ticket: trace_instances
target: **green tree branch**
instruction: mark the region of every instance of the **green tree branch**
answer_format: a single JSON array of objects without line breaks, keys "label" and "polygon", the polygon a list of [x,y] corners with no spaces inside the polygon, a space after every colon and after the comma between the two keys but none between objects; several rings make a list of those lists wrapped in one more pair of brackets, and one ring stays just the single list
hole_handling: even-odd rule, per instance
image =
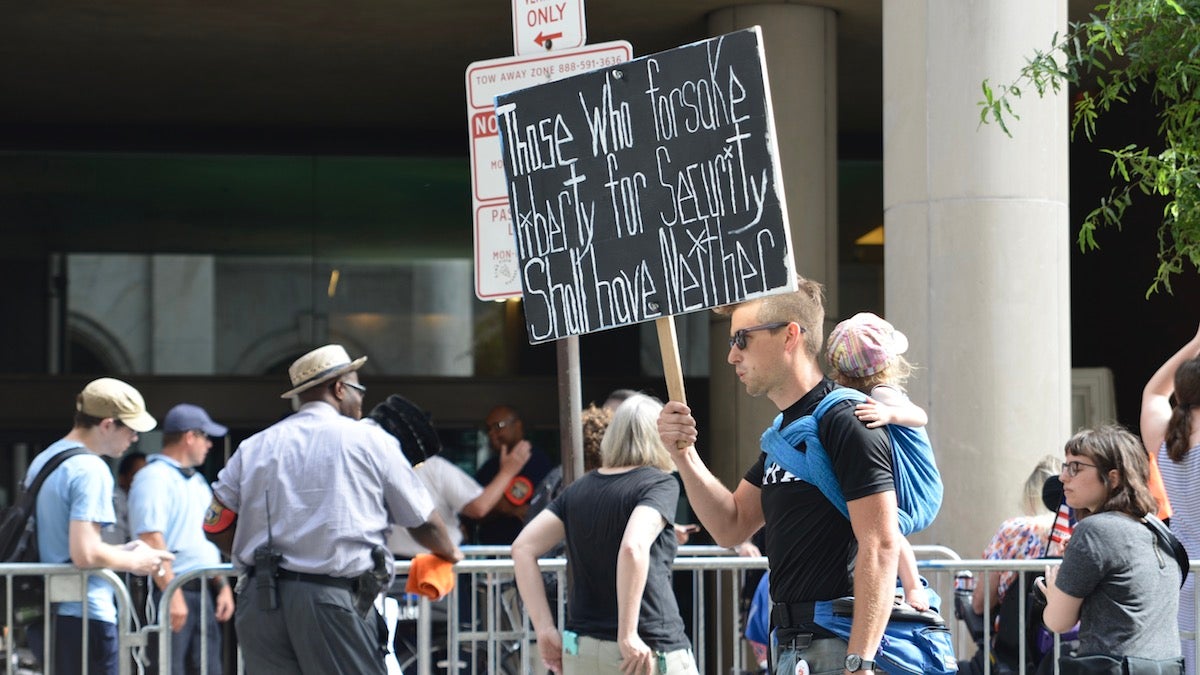
[{"label": "green tree branch", "polygon": [[996,123],[1006,135],[1013,135],[1008,122],[1019,119],[1010,100],[1022,97],[1024,88],[1032,88],[1041,97],[1069,86],[1081,91],[1072,104],[1071,139],[1081,130],[1088,140],[1094,140],[1099,120],[1115,106],[1127,104],[1140,87],[1150,87],[1159,123],[1157,132],[1163,148],[1158,151],[1134,144],[1102,151],[1112,157],[1110,176],[1117,184],[1083,220],[1076,240],[1083,252],[1097,248],[1096,231],[1105,227],[1120,228],[1135,193],[1162,196],[1166,201],[1158,231],[1158,267],[1146,296],[1163,289],[1171,293],[1171,278],[1183,272],[1185,262],[1200,270],[1200,28],[1195,21],[1200,12],[1200,0],[1115,0],[1099,5],[1087,21],[1072,22],[1064,36],[1055,35],[1047,51],[1036,50],[1011,83],[994,87],[985,79],[980,107],[980,125]]}]

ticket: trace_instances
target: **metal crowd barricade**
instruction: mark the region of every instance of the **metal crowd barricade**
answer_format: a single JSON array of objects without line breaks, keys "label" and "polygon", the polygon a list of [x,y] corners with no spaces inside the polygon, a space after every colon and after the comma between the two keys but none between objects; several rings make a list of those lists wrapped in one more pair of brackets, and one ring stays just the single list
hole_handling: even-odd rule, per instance
[{"label": "metal crowd barricade", "polygon": [[[1042,570],[1048,565],[1058,565],[1061,561],[1054,559],[1031,559],[1027,560],[927,560],[917,561],[919,570],[943,581],[947,578],[953,579],[959,572],[986,573],[974,577],[975,585],[983,583],[983,636],[982,640],[984,675],[990,675],[993,625],[991,594],[991,572],[1017,572],[1016,581],[1008,590],[1017,593],[1019,625],[1019,674],[1025,675],[1028,650],[1032,647],[1026,643],[1028,613],[1027,609],[1028,587],[1024,572]],[[1057,658],[1060,653],[1061,643],[1059,636],[1055,635],[1053,650],[1053,673],[1058,674]],[[951,594],[949,610],[943,601],[944,614],[949,622],[953,616],[953,597]],[[960,649],[957,655],[961,663],[971,657],[970,650],[963,650],[959,639]],[[955,621],[955,630],[965,630],[960,621]]]},{"label": "metal crowd barricade", "polygon": [[[444,665],[448,672],[489,673],[529,672],[530,658],[537,659],[536,641],[526,617],[518,605],[512,581],[512,565],[507,546],[465,546],[463,550],[468,559],[456,566],[457,572],[470,575],[473,581],[467,588],[456,587],[449,600],[447,628],[448,653],[455,656]],[[681,546],[672,569],[677,572],[700,572],[692,587],[692,627],[697,665],[700,672],[710,672],[708,666],[723,664],[726,645],[732,649],[732,663],[737,667],[744,663],[745,647],[739,602],[742,593],[743,573],[749,570],[768,568],[766,557],[739,557],[730,549],[717,546]],[[566,561],[561,558],[539,560],[542,571],[558,576],[557,616],[561,627],[564,618]],[[939,557],[957,561],[960,557],[949,548],[941,546],[913,546],[917,557]],[[458,616],[459,592],[471,592],[470,615],[464,630]],[[953,598],[953,573],[944,581],[935,577],[931,581],[945,598]],[[432,673],[434,665],[418,660],[418,675]],[[705,610],[710,596],[715,596],[719,611],[710,613]],[[418,626],[418,641],[422,637]],[[496,556],[500,559],[481,559]]]},{"label": "metal crowd barricade", "polygon": [[[523,673],[538,667],[535,636],[516,594],[508,546],[467,546],[462,548],[468,559],[456,566],[457,572],[471,576],[469,587],[457,586],[448,600],[447,641],[447,672]],[[714,546],[681,546],[673,567],[676,571],[701,572],[693,586],[692,634],[701,643],[709,633],[716,636],[712,655],[700,644],[695,651],[698,669],[704,673],[710,656],[718,663],[723,662],[725,643],[732,644],[734,663],[741,663],[744,645],[738,600],[742,589],[742,573],[751,569],[766,569],[766,557],[740,558],[729,549]],[[539,560],[542,572],[557,575],[557,616],[561,627],[565,614],[565,559],[555,558]],[[705,611],[710,591],[706,573],[711,576],[712,590],[723,610],[715,613],[715,626],[708,630],[709,613]],[[431,664],[418,661],[418,675],[432,672]],[[458,615],[459,606],[470,607],[470,615],[464,623]],[[470,601],[459,601],[461,592],[471,592]],[[726,576],[730,579],[730,596],[725,595]],[[500,555],[500,559],[481,559]]]},{"label": "metal crowd barricade", "polygon": [[44,579],[46,592],[44,596],[41,619],[44,661],[43,672],[54,672],[53,627],[52,603],[71,602],[83,602],[83,613],[81,645],[83,675],[88,673],[87,645],[89,636],[88,608],[86,600],[89,579],[93,577],[102,579],[113,588],[116,601],[119,663],[119,675],[131,675],[131,660],[127,657],[138,643],[130,630],[130,611],[132,604],[126,585],[116,573],[107,569],[94,569],[82,570],[70,564],[4,563],[0,567],[6,589],[7,602],[4,611],[4,648],[6,664],[5,672],[12,675],[16,672],[16,627],[20,622],[21,617],[14,616],[14,577],[40,576]]},{"label": "metal crowd barricade", "polygon": [[[229,564],[191,570],[177,575],[164,588],[157,606],[157,623],[145,625],[141,630],[143,643],[147,642],[149,634],[157,633],[158,646],[157,659],[161,672],[169,672],[172,654],[172,643],[169,619],[169,605],[175,591],[195,579],[208,580],[219,576],[236,577],[238,572]],[[199,620],[201,643],[200,656],[201,654],[200,673],[222,672],[222,664],[208,664],[208,614],[215,610],[215,603],[201,601]],[[237,673],[245,672],[239,650],[238,656]],[[207,586],[202,583],[202,588],[207,593]],[[236,582],[236,578],[232,578],[230,583]]]},{"label": "metal crowd barricade", "polygon": [[[470,558],[456,565],[456,572],[473,580],[455,589],[446,601],[447,615],[443,642],[435,645],[430,600],[421,597],[416,606],[416,661],[404,673],[522,673],[541,670],[534,633],[516,595],[511,558],[489,559],[480,556],[507,556],[508,547],[465,547]],[[43,646],[47,659],[42,672],[54,672],[51,603],[85,601],[88,578],[99,577],[114,589],[118,614],[119,674],[130,675],[133,653],[158,638],[160,663],[170,661],[169,599],[174,590],[194,579],[236,574],[229,564],[178,574],[165,590],[158,607],[160,620],[153,624],[131,630],[131,597],[122,579],[110,570],[81,570],[71,565],[0,563],[9,601],[2,614],[7,627],[21,624],[12,602],[15,577],[42,576],[47,590],[43,605]],[[737,668],[743,663],[742,629],[737,599],[741,594],[742,572],[766,567],[766,558],[741,558],[720,547],[681,547],[673,569],[701,573],[693,585],[694,600],[693,627],[699,671],[708,673],[724,662],[723,649],[732,644],[732,661]],[[1028,588],[1025,572],[1043,570],[1045,566],[1058,564],[1058,560],[962,560],[946,547],[915,546],[919,569],[943,598],[943,614],[955,634],[959,660],[970,659],[974,643],[964,646],[965,627],[953,618],[954,579],[959,572],[971,571],[984,596],[984,616],[991,616],[991,572],[1018,572],[1011,588],[1018,603],[1021,674],[1031,645],[1025,644]],[[556,574],[559,583],[558,614],[560,627],[564,616],[566,560],[559,558],[539,561],[544,571]],[[16,630],[4,631],[5,673],[16,674]],[[983,621],[983,668],[985,675],[992,673],[990,654],[993,629],[991,621]],[[472,596],[462,604],[470,613],[460,622],[458,599],[463,592]],[[717,612],[705,611],[710,592],[715,594]],[[408,562],[397,562],[397,574],[408,572]],[[1053,648],[1055,657],[1060,653],[1061,644],[1056,635]],[[89,624],[83,622],[83,641],[86,646]],[[724,578],[728,576],[731,594],[724,594]],[[1200,562],[1192,560],[1192,573],[1200,569]],[[202,619],[213,606],[202,605]],[[1200,644],[1192,655],[1200,663]],[[209,639],[206,628],[201,629],[202,641]],[[239,654],[237,672],[245,671]],[[433,656],[445,644],[438,662]]]},{"label": "metal crowd barricade", "polygon": [[972,643],[970,636],[954,619],[954,593],[956,586],[955,575],[940,571],[935,572],[922,563],[933,560],[961,561],[958,553],[947,547],[939,545],[913,545],[912,548],[917,561],[919,571],[942,600],[942,614],[952,632],[957,655],[971,650]]}]

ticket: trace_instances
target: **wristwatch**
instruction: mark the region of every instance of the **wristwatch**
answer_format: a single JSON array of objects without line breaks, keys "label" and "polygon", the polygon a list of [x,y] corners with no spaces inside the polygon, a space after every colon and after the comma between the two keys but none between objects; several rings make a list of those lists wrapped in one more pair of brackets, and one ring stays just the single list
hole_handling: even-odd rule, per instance
[{"label": "wristwatch", "polygon": [[851,672],[867,671],[868,670],[873,671],[876,666],[875,661],[869,660],[865,660],[860,656],[856,654],[848,654],[843,665],[846,671]]}]

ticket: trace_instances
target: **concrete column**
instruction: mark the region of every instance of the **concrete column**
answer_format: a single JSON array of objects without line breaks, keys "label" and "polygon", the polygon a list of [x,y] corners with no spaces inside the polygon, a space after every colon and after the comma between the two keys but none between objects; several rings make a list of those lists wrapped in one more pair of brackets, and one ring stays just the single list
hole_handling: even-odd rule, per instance
[{"label": "concrete column", "polygon": [[[837,247],[836,94],[836,13],[830,9],[793,4],[740,6],[719,10],[709,16],[708,29],[714,36],[758,25],[762,31],[789,218],[798,272],[826,284],[828,316],[836,316]],[[746,468],[758,457],[760,434],[778,411],[767,398],[748,398],[727,362],[728,319],[711,315],[710,331],[712,361],[710,371],[709,467],[731,488],[736,486]]]},{"label": "concrete column", "polygon": [[1002,519],[1018,514],[1020,487],[1041,455],[1060,453],[1070,426],[1067,96],[1038,97],[1032,92],[1015,104],[1021,119],[1010,123],[1013,139],[994,126],[978,127],[981,82],[987,77],[994,84],[1010,83],[1034,48],[1047,49],[1054,33],[1066,30],[1067,0],[1025,0],[1017,2],[962,2],[958,0],[891,0],[883,4],[884,72],[884,170],[886,307],[889,319],[911,338],[910,359],[921,366],[909,387],[913,400],[929,410],[931,438],[947,490],[941,517],[914,542],[947,544],[965,557],[977,557]]}]

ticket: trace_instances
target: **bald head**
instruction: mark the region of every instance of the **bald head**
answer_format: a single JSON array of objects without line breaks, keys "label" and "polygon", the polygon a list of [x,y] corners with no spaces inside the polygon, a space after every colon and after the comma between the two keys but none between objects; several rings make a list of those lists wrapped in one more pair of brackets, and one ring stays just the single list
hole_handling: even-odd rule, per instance
[{"label": "bald head", "polygon": [[524,427],[519,413],[512,405],[502,404],[493,408],[486,418],[484,427],[488,437],[490,448],[495,452],[499,452],[502,447],[513,448],[520,440],[524,439]]}]

